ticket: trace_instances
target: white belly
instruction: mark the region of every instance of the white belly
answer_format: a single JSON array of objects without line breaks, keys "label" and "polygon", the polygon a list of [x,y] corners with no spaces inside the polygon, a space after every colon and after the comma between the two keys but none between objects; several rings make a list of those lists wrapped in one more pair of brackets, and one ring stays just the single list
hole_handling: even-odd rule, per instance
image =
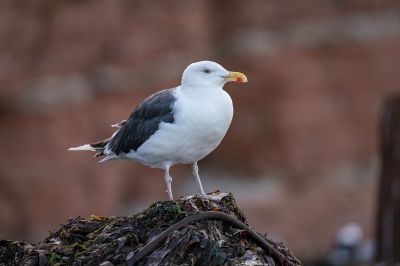
[{"label": "white belly", "polygon": [[223,139],[230,125],[233,114],[233,110],[232,101],[229,95],[221,89],[215,90],[211,90],[206,93],[201,91],[201,97],[192,94],[186,95],[177,89],[176,93],[179,97],[174,106],[175,121],[171,124],[167,123],[162,123],[158,131],[145,142],[136,152],[135,157],[140,157],[142,163],[152,167],[162,168],[166,165],[183,164],[189,164],[201,160],[215,149]]}]

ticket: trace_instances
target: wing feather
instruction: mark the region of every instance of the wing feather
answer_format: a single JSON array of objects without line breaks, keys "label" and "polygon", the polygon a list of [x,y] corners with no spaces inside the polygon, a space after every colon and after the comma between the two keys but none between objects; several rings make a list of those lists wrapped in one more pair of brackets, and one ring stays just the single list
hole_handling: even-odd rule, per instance
[{"label": "wing feather", "polygon": [[125,122],[120,124],[121,127],[115,135],[111,139],[108,144],[108,149],[117,155],[122,152],[127,153],[131,150],[136,150],[152,135],[159,129],[159,125],[161,122],[170,123],[174,123],[173,109],[173,105],[176,99],[173,93],[173,89],[166,90],[163,90],[156,93],[147,98],[139,105]]}]

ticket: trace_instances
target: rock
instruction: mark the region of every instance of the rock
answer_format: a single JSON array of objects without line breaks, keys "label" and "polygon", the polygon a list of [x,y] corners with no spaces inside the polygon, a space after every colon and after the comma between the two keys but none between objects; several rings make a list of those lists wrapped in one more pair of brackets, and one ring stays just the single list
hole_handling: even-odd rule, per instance
[{"label": "rock", "polygon": [[29,265],[123,265],[164,265],[168,264],[177,265],[233,265],[300,265],[299,261],[294,257],[286,247],[260,235],[248,228],[244,214],[238,207],[232,194],[215,192],[210,195],[204,196],[191,196],[172,201],[156,202],[140,213],[123,217],[105,217],[92,215],[90,219],[86,219],[79,217],[68,220],[61,228],[39,243],[30,245],[23,242],[0,241],[0,260],[6,265],[18,265],[22,263]]}]

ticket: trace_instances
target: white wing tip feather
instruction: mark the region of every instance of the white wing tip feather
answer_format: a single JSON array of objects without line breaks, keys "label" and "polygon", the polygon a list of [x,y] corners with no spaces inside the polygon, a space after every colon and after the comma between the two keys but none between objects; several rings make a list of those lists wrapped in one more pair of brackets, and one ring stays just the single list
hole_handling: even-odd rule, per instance
[{"label": "white wing tip feather", "polygon": [[118,157],[114,154],[110,154],[104,157],[104,158],[99,161],[99,163],[102,163],[109,160],[115,159]]},{"label": "white wing tip feather", "polygon": [[121,128],[127,120],[122,120],[121,122],[114,124],[111,125],[111,127],[117,128]]},{"label": "white wing tip feather", "polygon": [[83,150],[96,151],[91,145],[87,144],[84,145],[76,147],[72,147],[67,150],[74,151],[81,151]]}]

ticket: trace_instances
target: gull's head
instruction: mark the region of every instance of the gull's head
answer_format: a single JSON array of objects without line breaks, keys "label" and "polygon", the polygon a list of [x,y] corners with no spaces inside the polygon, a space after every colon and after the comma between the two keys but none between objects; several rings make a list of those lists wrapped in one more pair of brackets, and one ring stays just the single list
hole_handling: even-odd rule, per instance
[{"label": "gull's head", "polygon": [[239,72],[228,71],[223,67],[217,63],[210,61],[202,61],[190,64],[184,71],[182,77],[182,86],[199,87],[218,87],[222,88],[224,84],[231,81],[238,82],[242,83],[247,82],[247,77],[243,74]]}]

